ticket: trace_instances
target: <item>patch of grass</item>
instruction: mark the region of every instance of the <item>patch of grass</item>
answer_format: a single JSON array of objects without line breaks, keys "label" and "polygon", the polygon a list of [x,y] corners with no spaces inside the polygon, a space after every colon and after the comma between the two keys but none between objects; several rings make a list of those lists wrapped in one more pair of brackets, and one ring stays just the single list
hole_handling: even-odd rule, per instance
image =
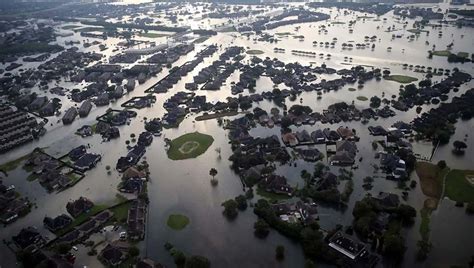
[{"label": "patch of grass", "polygon": [[27,181],[31,182],[36,180],[36,179],[40,176],[34,173],[30,173],[27,178]]},{"label": "patch of grass", "polygon": [[448,174],[446,178],[446,184],[445,195],[450,199],[454,201],[465,202],[474,202],[474,186],[467,180],[466,176],[474,177],[474,170],[451,170]]},{"label": "patch of grass", "polygon": [[0,170],[6,172],[12,171],[16,169],[21,163],[29,158],[30,154],[28,154],[19,158],[3,164],[1,165],[0,166]]},{"label": "patch of grass", "polygon": [[260,55],[264,53],[262,50],[247,50],[246,53],[250,55]]},{"label": "patch of grass", "polygon": [[426,30],[414,29],[410,29],[406,31],[408,31],[408,32],[416,34],[419,34],[423,32],[429,32]]},{"label": "patch of grass", "polygon": [[[195,158],[202,154],[206,152],[214,140],[212,136],[204,134],[197,132],[185,134],[171,141],[169,149],[167,153],[168,157],[173,160],[179,160],[191,158]],[[193,144],[192,149],[187,145]]]},{"label": "patch of grass", "polygon": [[367,97],[363,96],[358,96],[356,99],[360,101],[366,101],[369,99]]},{"label": "patch of grass", "polygon": [[181,230],[185,228],[190,222],[189,218],[184,215],[178,214],[171,214],[168,218],[167,222],[167,226],[174,230]]},{"label": "patch of grass", "polygon": [[350,87],[352,88],[348,88],[349,91],[352,92],[356,91],[358,89],[354,88]]},{"label": "patch of grass", "polygon": [[132,202],[123,202],[123,203],[115,207],[110,209],[114,214],[114,217],[116,221],[120,222],[124,222],[126,221],[128,216],[128,212],[131,206]]},{"label": "patch of grass", "polygon": [[63,26],[62,29],[67,30],[75,29],[80,27],[82,26],[76,25],[65,25],[67,26]]},{"label": "patch of grass", "polygon": [[416,167],[416,172],[419,178],[422,191],[426,196],[431,197],[437,199],[441,199],[442,189],[442,180],[444,176],[448,169],[441,170],[437,165],[427,162],[417,162]]},{"label": "patch of grass", "polygon": [[371,19],[375,17],[372,16],[357,16],[357,19]]},{"label": "patch of grass", "polygon": [[142,37],[151,38],[159,38],[169,36],[168,34],[158,33],[139,33],[138,35]]},{"label": "patch of grass", "polygon": [[433,51],[433,53],[431,53],[435,56],[437,56],[448,57],[451,53],[451,52],[447,50],[443,50],[439,51]]},{"label": "patch of grass", "polygon": [[345,22],[338,21],[334,21],[330,23],[334,25],[345,24]]},{"label": "patch of grass", "polygon": [[406,84],[407,83],[411,83],[417,81],[418,81],[418,79],[414,77],[403,75],[391,75],[387,77],[385,77],[386,80],[393,81],[400,83]]},{"label": "patch of grass", "polygon": [[458,52],[457,55],[458,57],[467,58],[469,57],[469,53],[467,52]]},{"label": "patch of grass", "polygon": [[421,236],[424,241],[429,241],[430,226],[429,228],[430,221],[431,209],[427,208],[428,207],[423,207],[420,211],[421,221],[420,225],[419,230]]},{"label": "patch of grass", "polygon": [[285,36],[292,35],[292,33],[288,32],[277,32],[279,33],[275,33],[275,35],[280,36]]},{"label": "patch of grass", "polygon": [[90,217],[95,215],[104,210],[107,209],[107,205],[95,205],[86,213],[84,213],[75,218],[71,224],[65,228],[57,232],[56,233],[57,236],[61,236],[67,233],[72,230],[77,226],[87,221]]},{"label": "patch of grass", "polygon": [[77,29],[74,31],[81,32],[105,32],[106,30],[105,28],[99,27],[82,27],[84,28]]},{"label": "patch of grass", "polygon": [[67,173],[67,178],[68,176],[71,180],[71,185],[75,185],[78,182],[83,178],[84,178],[84,176],[77,173],[72,172],[68,174]]},{"label": "patch of grass", "polygon": [[281,201],[282,200],[287,200],[291,198],[290,196],[284,194],[280,194],[272,193],[266,191],[259,187],[257,187],[256,193],[260,196],[266,199],[271,200]]},{"label": "patch of grass", "polygon": [[198,38],[193,42],[196,43],[202,43],[208,39],[210,37],[206,36],[203,36]]}]

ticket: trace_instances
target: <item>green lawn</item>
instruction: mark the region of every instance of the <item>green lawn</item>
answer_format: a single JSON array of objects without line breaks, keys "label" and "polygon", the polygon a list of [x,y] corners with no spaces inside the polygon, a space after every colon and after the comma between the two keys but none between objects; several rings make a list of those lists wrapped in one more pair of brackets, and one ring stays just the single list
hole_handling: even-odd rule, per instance
[{"label": "green lawn", "polygon": [[128,216],[128,212],[131,206],[132,202],[125,202],[116,207],[109,209],[114,213],[114,217],[116,221],[120,222],[124,222],[126,221]]},{"label": "green lawn", "polygon": [[82,32],[105,32],[106,30],[105,28],[101,27],[82,27],[84,28],[76,29],[75,30],[75,31]]},{"label": "green lawn", "polygon": [[275,34],[278,36],[285,36],[292,35],[292,33],[288,32],[279,32]]},{"label": "green lawn", "polygon": [[196,43],[202,43],[206,41],[209,37],[207,36],[203,36],[198,38],[193,42]]},{"label": "green lawn", "polygon": [[356,91],[358,89],[354,88],[350,87],[352,88],[348,88],[349,91],[352,92]]},{"label": "green lawn", "polygon": [[291,198],[290,196],[284,194],[280,194],[272,193],[266,191],[259,187],[257,187],[256,193],[260,196],[266,199],[271,200],[281,201],[282,200],[287,200]]},{"label": "green lawn", "polygon": [[73,230],[73,228],[85,222],[90,219],[90,217],[95,215],[104,210],[108,207],[104,205],[94,205],[88,213],[84,213],[79,216],[73,220],[73,222],[67,227],[57,232],[56,233],[57,236],[61,236],[67,233],[72,230]]},{"label": "green lawn", "polygon": [[360,101],[366,101],[369,99],[367,97],[363,96],[358,96],[356,99]]},{"label": "green lawn", "polygon": [[423,162],[421,161],[416,163],[416,172],[420,180],[421,187],[422,191],[426,196],[437,199],[441,199],[442,189],[442,180],[444,176],[448,169],[441,170],[437,165],[427,162]]},{"label": "green lawn", "polygon": [[16,169],[23,161],[27,160],[30,155],[31,154],[28,154],[19,158],[3,164],[1,165],[0,166],[0,170],[3,171],[8,172]]},{"label": "green lawn", "polygon": [[429,225],[430,223],[430,218],[431,210],[425,207],[420,210],[421,220],[420,226],[419,230],[422,238],[424,241],[429,241],[429,237],[430,229]]},{"label": "green lawn", "polygon": [[184,159],[195,158],[204,153],[210,146],[214,140],[212,136],[204,134],[197,132],[185,134],[171,141],[169,149],[167,153],[169,158],[173,160],[180,160]]},{"label": "green lawn", "polygon": [[433,55],[436,56],[448,57],[451,53],[450,51],[446,50],[442,50],[438,51],[433,51]]},{"label": "green lawn", "polygon": [[458,57],[467,58],[469,57],[469,53],[467,52],[458,52],[457,55]]},{"label": "green lawn", "polygon": [[174,230],[181,230],[185,228],[190,222],[189,218],[184,215],[178,214],[171,214],[168,218],[167,222],[167,226]]},{"label": "green lawn", "polygon": [[149,38],[159,38],[169,36],[168,34],[156,33],[140,33],[139,36]]},{"label": "green lawn", "polygon": [[423,32],[429,32],[426,30],[414,29],[410,29],[406,31],[408,31],[408,32],[416,34],[419,34]]},{"label": "green lawn", "polygon": [[67,30],[69,30],[81,27],[82,26],[76,25],[65,25],[67,26],[63,26],[62,29]]},{"label": "green lawn", "polygon": [[406,84],[407,83],[411,83],[417,81],[418,79],[414,77],[403,75],[391,75],[387,77],[385,77],[386,80],[393,81],[400,83]]},{"label": "green lawn", "polygon": [[446,178],[446,184],[445,195],[452,200],[456,201],[465,202],[474,202],[474,186],[466,179],[466,175],[471,176],[469,177],[474,177],[474,171],[470,170],[451,170],[448,174]]},{"label": "green lawn", "polygon": [[264,53],[262,50],[247,50],[246,53],[250,55],[260,55]]}]

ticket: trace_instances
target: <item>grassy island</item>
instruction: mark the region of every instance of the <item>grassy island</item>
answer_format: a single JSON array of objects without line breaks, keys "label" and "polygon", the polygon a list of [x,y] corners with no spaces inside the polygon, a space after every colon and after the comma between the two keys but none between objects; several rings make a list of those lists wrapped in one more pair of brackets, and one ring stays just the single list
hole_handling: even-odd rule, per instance
[{"label": "grassy island", "polygon": [[385,77],[386,80],[393,81],[400,83],[406,84],[407,83],[411,83],[417,81],[418,81],[418,79],[414,77],[403,75],[391,75],[387,77]]},{"label": "grassy island", "polygon": [[264,53],[262,50],[247,50],[246,53],[250,55],[260,55]]},{"label": "grassy island", "polygon": [[454,201],[461,202],[474,202],[474,170],[451,170],[446,177],[446,183],[445,196]]},{"label": "grassy island", "polygon": [[190,222],[189,218],[183,215],[179,214],[171,214],[168,218],[167,222],[167,226],[174,230],[181,230],[185,228]]},{"label": "grassy island", "polygon": [[212,136],[204,134],[197,132],[185,134],[175,139],[170,142],[170,147],[167,153],[169,158],[173,160],[180,160],[184,159],[195,158],[204,153],[210,146],[214,140]]}]

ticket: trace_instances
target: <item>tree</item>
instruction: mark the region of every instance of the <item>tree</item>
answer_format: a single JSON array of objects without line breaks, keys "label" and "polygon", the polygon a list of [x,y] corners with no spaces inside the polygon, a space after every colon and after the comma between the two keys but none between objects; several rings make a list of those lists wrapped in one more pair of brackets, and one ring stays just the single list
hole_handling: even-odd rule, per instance
[{"label": "tree", "polygon": [[437,164],[438,168],[442,170],[446,168],[447,166],[446,161],[442,160],[440,160]]},{"label": "tree", "polygon": [[136,257],[140,254],[140,250],[135,246],[133,246],[129,248],[128,252],[131,257]]},{"label": "tree", "polygon": [[240,195],[236,197],[235,200],[237,203],[237,208],[242,211],[246,209],[248,205],[247,204],[247,200],[245,196],[244,195]]},{"label": "tree", "polygon": [[318,267],[316,265],[312,260],[308,259],[305,261],[304,268],[314,268]]},{"label": "tree", "polygon": [[283,245],[278,245],[276,248],[276,258],[279,260],[283,260],[285,256],[285,249]]},{"label": "tree", "polygon": [[432,245],[429,241],[421,240],[417,242],[417,244],[418,250],[416,256],[417,260],[422,261],[426,259],[432,247]]},{"label": "tree", "polygon": [[415,209],[412,206],[404,204],[402,204],[398,207],[397,212],[398,216],[402,219],[402,221],[406,223],[413,222],[413,218],[415,218],[417,213]]},{"label": "tree", "polygon": [[384,241],[383,254],[388,257],[399,260],[403,258],[404,253],[406,249],[404,242],[404,240],[400,235],[396,235],[392,234],[385,237]]},{"label": "tree", "polygon": [[192,256],[188,258],[187,257],[185,267],[188,268],[208,268],[211,266],[210,262],[206,257],[200,256]]},{"label": "tree", "polygon": [[464,149],[468,148],[467,147],[467,144],[465,142],[458,140],[457,140],[453,142],[454,150],[452,151],[456,154],[462,154],[464,153]]},{"label": "tree", "polygon": [[234,219],[238,214],[238,213],[237,209],[238,205],[236,201],[232,199],[230,199],[222,203],[222,205],[224,208],[223,214],[229,219]]},{"label": "tree", "polygon": [[380,97],[374,96],[370,98],[370,107],[375,108],[376,108],[380,107],[381,101],[381,99],[379,98]]},{"label": "tree", "polygon": [[218,172],[215,168],[211,168],[209,172],[210,176],[212,176],[214,178],[218,173]]},{"label": "tree", "polygon": [[260,219],[258,219],[254,224],[254,234],[259,238],[265,238],[269,233],[269,226],[264,220]]},{"label": "tree", "polygon": [[466,207],[466,213],[470,214],[474,214],[474,202],[469,202]]},{"label": "tree", "polygon": [[180,251],[174,248],[171,250],[171,254],[174,260],[174,262],[177,266],[178,267],[184,267],[184,266],[186,262],[186,258],[183,252]]},{"label": "tree", "polygon": [[216,179],[215,178],[215,177],[217,174],[218,173],[216,169],[215,168],[211,168],[209,172],[210,176],[212,176],[211,183],[212,186],[216,186],[218,184],[218,180]]},{"label": "tree", "polygon": [[63,254],[67,254],[71,249],[72,247],[70,243],[66,243],[65,241],[65,243],[61,243],[57,245],[56,249],[57,253],[63,255]]}]

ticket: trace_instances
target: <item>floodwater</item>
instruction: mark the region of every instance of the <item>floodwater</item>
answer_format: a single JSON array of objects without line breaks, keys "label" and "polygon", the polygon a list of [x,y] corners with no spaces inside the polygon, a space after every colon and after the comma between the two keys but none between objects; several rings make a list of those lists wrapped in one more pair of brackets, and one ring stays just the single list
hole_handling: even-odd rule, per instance
[{"label": "floodwater", "polygon": [[[114,167],[118,158],[126,153],[125,142],[133,132],[137,135],[144,130],[144,118],[162,117],[165,112],[162,106],[164,101],[183,88],[200,70],[211,63],[231,44],[264,51],[263,57],[277,58],[285,62],[316,63],[339,69],[361,64],[381,68],[390,68],[392,74],[407,74],[421,79],[424,75],[403,68],[403,63],[451,69],[455,67],[473,74],[473,63],[450,64],[442,57],[427,58],[427,51],[434,45],[441,50],[454,40],[453,51],[464,51],[472,53],[474,29],[443,26],[443,37],[438,39],[437,30],[429,29],[431,34],[422,33],[413,41],[406,40],[414,20],[409,20],[406,29],[389,13],[379,19],[357,19],[362,13],[344,15],[335,9],[323,9],[330,13],[333,21],[345,22],[347,24],[332,24],[323,22],[284,26],[267,32],[286,32],[306,36],[303,42],[290,36],[282,38],[277,44],[255,41],[234,33],[220,33],[197,46],[194,52],[180,58],[173,66],[178,66],[193,58],[196,53],[213,42],[221,46],[219,51],[199,65],[165,94],[158,94],[154,107],[137,110],[138,116],[127,126],[120,126],[121,138],[103,143],[98,135],[83,139],[73,134],[83,124],[93,124],[96,116],[103,114],[107,108],[119,108],[121,104],[132,97],[144,95],[144,91],[167,74],[165,70],[108,107],[95,107],[87,118],[79,118],[66,128],[56,121],[61,118],[50,118],[47,134],[39,140],[14,150],[2,156],[2,163],[17,158],[37,147],[46,147],[45,151],[59,157],[80,144],[91,144],[91,152],[102,154],[102,160],[95,169],[88,171],[86,177],[73,187],[62,192],[49,194],[36,182],[28,182],[26,173],[20,168],[10,173],[4,184],[14,184],[23,196],[28,196],[38,207],[25,217],[6,227],[2,227],[0,239],[8,239],[22,228],[33,224],[50,238],[54,236],[42,227],[43,216],[54,216],[66,212],[65,205],[70,200],[85,196],[97,203],[111,203],[115,200],[120,176],[116,171],[107,176],[106,165]],[[163,137],[155,137],[144,158],[150,165],[151,179],[148,186],[150,201],[146,239],[140,244],[142,254],[168,266],[173,266],[173,260],[163,246],[165,242],[170,242],[185,253],[207,256],[214,267],[303,267],[304,257],[300,246],[273,230],[264,241],[253,236],[253,224],[257,218],[250,207],[233,221],[228,221],[222,214],[221,202],[243,193],[242,184],[238,176],[230,170],[228,158],[232,154],[226,131],[219,127],[216,120],[194,122],[195,115],[188,115],[179,128],[163,130]],[[362,158],[354,172],[354,191],[345,210],[321,206],[319,210],[321,227],[328,230],[338,224],[351,225],[353,204],[368,193],[362,188],[362,179],[367,176],[377,176],[369,193],[376,194],[380,191],[401,192],[395,182],[386,180],[374,170],[371,163],[379,163],[371,144],[376,139],[368,134],[367,126],[374,125],[389,127],[396,121],[410,122],[417,114],[411,110],[407,112],[398,111],[395,117],[373,121],[366,125],[356,122],[339,124],[356,130],[361,139],[357,144],[359,150],[357,158]],[[431,237],[434,247],[424,265],[428,267],[467,263],[474,247],[472,219],[447,199],[432,216]],[[295,101],[286,100],[288,106],[301,103],[309,106],[315,111],[321,111],[331,104],[339,101],[352,102],[359,108],[367,108],[370,102],[356,100],[356,96],[390,96],[398,93],[399,83],[373,80],[365,83],[363,88],[352,92],[348,90],[349,86],[323,94],[319,101],[315,92],[304,92]],[[206,153],[194,159],[174,161],[166,157],[164,138],[174,138],[194,130],[214,136],[214,142]],[[402,267],[420,266],[415,262],[416,242],[421,238],[418,231],[420,220],[418,216],[415,225],[404,230],[408,249]],[[296,159],[296,166],[279,166],[276,173],[286,176],[292,186],[304,184],[299,172],[304,169],[312,171],[315,164]],[[433,158],[433,162],[443,159],[453,168],[473,168],[470,157],[457,157],[451,154],[451,146],[447,145],[439,148]],[[216,102],[230,96],[230,82],[238,80],[239,74],[237,70],[219,91],[196,91],[197,95],[206,95],[209,101]],[[187,215],[191,222],[183,231],[174,231],[166,226],[167,216],[177,213]],[[341,44],[345,42],[363,43],[365,36],[377,35],[376,48],[341,50]],[[409,195],[407,202],[418,210],[422,208],[424,197],[418,185]],[[473,127],[473,121],[456,123],[457,131],[451,140],[464,139]],[[310,58],[290,54],[292,49],[331,54],[330,58]],[[15,261],[12,253],[1,243],[0,259],[6,267],[12,267]],[[280,135],[280,129],[258,127],[250,131],[255,136]],[[433,149],[429,142],[414,143],[415,152],[428,157]],[[268,91],[274,87],[270,79],[263,77],[257,81],[256,93]],[[285,261],[277,262],[274,257],[275,247],[280,244],[285,246]],[[216,188],[210,185],[209,168],[217,168],[219,184]],[[318,124],[292,128],[312,130],[329,127],[336,129],[339,125]],[[330,42],[337,37],[336,48],[313,46],[313,41]],[[111,56],[113,47],[121,40],[110,38],[105,41],[109,49],[102,53]],[[72,36],[58,38],[58,44],[68,40],[84,40],[77,33]],[[451,92],[450,97],[457,96],[473,86],[472,82],[462,86],[457,93]],[[268,111],[276,105],[269,101],[263,101],[257,105]],[[61,80],[58,85],[69,88],[85,87]],[[466,156],[474,153],[474,143],[468,138]],[[347,25],[349,20],[356,20],[353,34],[348,33]],[[320,25],[327,25],[328,33],[317,33]],[[286,48],[286,54],[272,52],[275,47]],[[61,97],[64,109],[72,106],[65,97]],[[393,24],[399,31],[387,33],[385,29]],[[335,79],[335,75],[321,75],[317,79]],[[83,265],[90,262],[77,258],[76,265]],[[98,51],[98,46],[94,46],[81,51]],[[423,111],[427,111],[436,105],[423,105]],[[35,68],[39,64],[27,63],[26,68]],[[401,34],[402,38],[392,40],[392,34]],[[165,38],[150,41],[167,42]],[[339,168],[330,167],[337,174]],[[412,179],[418,180],[416,174],[412,174]],[[352,62],[344,59],[351,56]],[[434,77],[436,82],[443,77]],[[386,51],[389,45],[393,51]],[[301,27],[295,32],[295,26]]]}]

